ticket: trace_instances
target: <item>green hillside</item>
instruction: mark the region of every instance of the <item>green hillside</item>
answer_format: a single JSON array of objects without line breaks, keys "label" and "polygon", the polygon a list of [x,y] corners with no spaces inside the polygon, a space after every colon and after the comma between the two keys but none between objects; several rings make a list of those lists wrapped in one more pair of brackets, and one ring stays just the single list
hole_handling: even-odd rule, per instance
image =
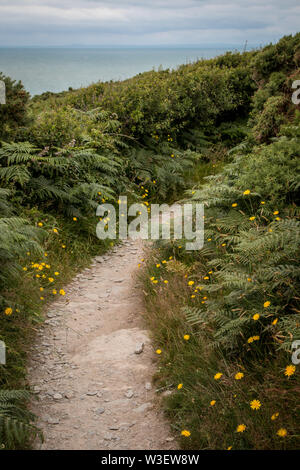
[{"label": "green hillside", "polygon": [[86,88],[55,94],[49,92],[31,99],[22,85],[1,74],[7,88],[7,105],[0,105],[0,339],[7,344],[7,366],[0,366],[0,441],[8,448],[25,448],[37,432],[32,417],[26,410],[27,393],[15,391],[26,388],[26,353],[46,304],[59,295],[65,296],[65,284],[96,255],[109,249],[116,241],[99,241],[96,236],[96,206],[107,201],[118,207],[119,195],[127,195],[129,203],[142,200],[149,210],[152,202],[172,202],[178,199],[205,203],[205,246],[200,252],[186,253],[183,240],[158,245],[142,274],[147,306],[147,321],[151,327],[160,362],[156,378],[161,388],[173,391],[163,401],[174,431],[182,435],[182,448],[211,449],[295,449],[299,443],[299,418],[297,414],[297,391],[299,387],[299,370],[291,362],[292,342],[299,339],[299,205],[300,107],[292,102],[292,83],[300,78],[300,33],[281,39],[278,43],[252,52],[232,53],[182,66],[177,69],[146,72],[121,82],[95,83]]}]

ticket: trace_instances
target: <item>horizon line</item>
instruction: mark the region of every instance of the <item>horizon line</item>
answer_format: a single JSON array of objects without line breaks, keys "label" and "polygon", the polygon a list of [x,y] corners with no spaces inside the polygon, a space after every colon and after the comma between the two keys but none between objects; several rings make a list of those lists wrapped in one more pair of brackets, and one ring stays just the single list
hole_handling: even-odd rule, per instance
[{"label": "horizon line", "polygon": [[[142,45],[117,45],[85,45],[81,44],[63,45],[0,45],[0,49],[9,48],[18,48],[22,49],[27,48],[123,48],[121,49],[130,48],[140,49],[147,48],[183,48],[181,49],[187,48],[216,49],[216,48],[220,49],[233,48],[244,48],[246,43],[239,43],[217,44],[210,44],[204,45],[206,44],[187,44],[157,45],[148,44]],[[254,44],[247,43],[247,48],[249,47],[252,48],[261,47],[265,44],[259,43]]]}]

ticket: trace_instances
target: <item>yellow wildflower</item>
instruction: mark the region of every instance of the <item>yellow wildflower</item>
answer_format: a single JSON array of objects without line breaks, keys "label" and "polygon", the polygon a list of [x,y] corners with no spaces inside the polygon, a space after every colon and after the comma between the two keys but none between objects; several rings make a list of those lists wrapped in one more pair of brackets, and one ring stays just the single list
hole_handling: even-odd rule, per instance
[{"label": "yellow wildflower", "polygon": [[256,410],[260,409],[261,405],[261,402],[259,400],[255,399],[251,401],[250,404],[251,409]]},{"label": "yellow wildflower", "polygon": [[276,420],[279,415],[279,412],[274,413],[271,417],[271,420],[274,420],[272,421]]},{"label": "yellow wildflower", "polygon": [[288,377],[289,377],[295,373],[296,367],[293,365],[288,365],[285,370],[284,375]]},{"label": "yellow wildflower", "polygon": [[182,436],[189,437],[191,435],[190,431],[186,430],[182,430],[181,433]]},{"label": "yellow wildflower", "polygon": [[222,376],[224,374],[219,372],[215,374],[214,379],[217,380],[219,380]]},{"label": "yellow wildflower", "polygon": [[216,404],[216,400],[213,400],[210,402],[210,406],[214,406]]},{"label": "yellow wildflower", "polygon": [[241,433],[245,431],[246,427],[246,426],[245,424],[241,424],[237,426],[236,432]]},{"label": "yellow wildflower", "polygon": [[235,379],[238,380],[242,379],[244,376],[245,375],[241,372],[239,372],[235,374]]},{"label": "yellow wildflower", "polygon": [[260,317],[261,316],[257,313],[258,314],[253,315],[252,319],[253,317],[253,320],[257,321]]},{"label": "yellow wildflower", "polygon": [[263,306],[265,307],[263,308],[268,308],[270,306],[271,302],[270,301],[266,301],[267,302],[264,302]]},{"label": "yellow wildflower", "polygon": [[160,355],[162,353],[161,349],[157,349],[156,352],[156,354]]},{"label": "yellow wildflower", "polygon": [[7,307],[4,312],[6,314],[4,315],[10,316],[13,312],[12,308],[8,307]]},{"label": "yellow wildflower", "polygon": [[178,383],[177,389],[180,390],[183,386],[183,385],[181,382],[179,385]]},{"label": "yellow wildflower", "polygon": [[190,335],[187,334],[183,336],[184,340],[188,341],[190,339]]},{"label": "yellow wildflower", "polygon": [[59,294],[63,296],[65,295],[65,291],[62,289],[60,289]]},{"label": "yellow wildflower", "polygon": [[277,431],[277,435],[280,437],[285,437],[287,434],[287,430],[283,428],[281,428]]},{"label": "yellow wildflower", "polygon": [[249,195],[251,191],[248,189],[246,190],[245,190],[243,194],[245,195]]}]

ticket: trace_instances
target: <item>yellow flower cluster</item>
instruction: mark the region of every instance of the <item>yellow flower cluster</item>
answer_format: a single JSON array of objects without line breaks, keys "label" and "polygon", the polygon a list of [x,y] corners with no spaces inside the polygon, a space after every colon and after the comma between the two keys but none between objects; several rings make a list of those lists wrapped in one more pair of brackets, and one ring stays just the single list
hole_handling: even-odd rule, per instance
[{"label": "yellow flower cluster", "polygon": [[257,335],[255,336],[249,337],[247,341],[249,344],[255,341],[258,341],[260,338],[261,337]]}]

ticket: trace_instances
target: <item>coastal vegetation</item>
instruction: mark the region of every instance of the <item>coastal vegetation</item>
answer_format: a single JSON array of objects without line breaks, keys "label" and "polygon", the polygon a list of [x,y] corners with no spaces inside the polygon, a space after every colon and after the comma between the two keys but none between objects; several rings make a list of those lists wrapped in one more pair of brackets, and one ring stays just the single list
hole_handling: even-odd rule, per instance
[{"label": "coastal vegetation", "polygon": [[150,212],[150,202],[171,202],[181,200],[205,204],[205,245],[199,252],[185,252],[185,240],[158,243],[141,272],[146,308],[145,318],[151,328],[159,365],[155,379],[164,395],[163,403],[175,435],[181,435],[181,447],[189,449],[295,449],[299,440],[299,420],[297,413],[300,372],[291,360],[293,342],[299,339],[299,223],[300,109],[291,99],[293,82],[300,79],[300,33],[258,50],[241,53],[227,53],[219,57],[181,66],[175,70],[150,71],[121,82],[99,82],[84,88],[55,94],[48,92],[30,99],[22,85],[1,74],[7,88],[7,105],[0,105],[0,262],[0,339],[6,343],[7,364],[0,367],[0,442],[7,448],[25,448],[38,435],[33,416],[26,411],[26,353],[48,302],[57,297],[67,295],[66,285],[76,272],[89,264],[91,257],[109,249],[117,241],[97,239],[95,229],[97,221],[96,208],[100,202],[109,202],[118,208],[119,194],[127,195],[129,202],[142,201]]}]

